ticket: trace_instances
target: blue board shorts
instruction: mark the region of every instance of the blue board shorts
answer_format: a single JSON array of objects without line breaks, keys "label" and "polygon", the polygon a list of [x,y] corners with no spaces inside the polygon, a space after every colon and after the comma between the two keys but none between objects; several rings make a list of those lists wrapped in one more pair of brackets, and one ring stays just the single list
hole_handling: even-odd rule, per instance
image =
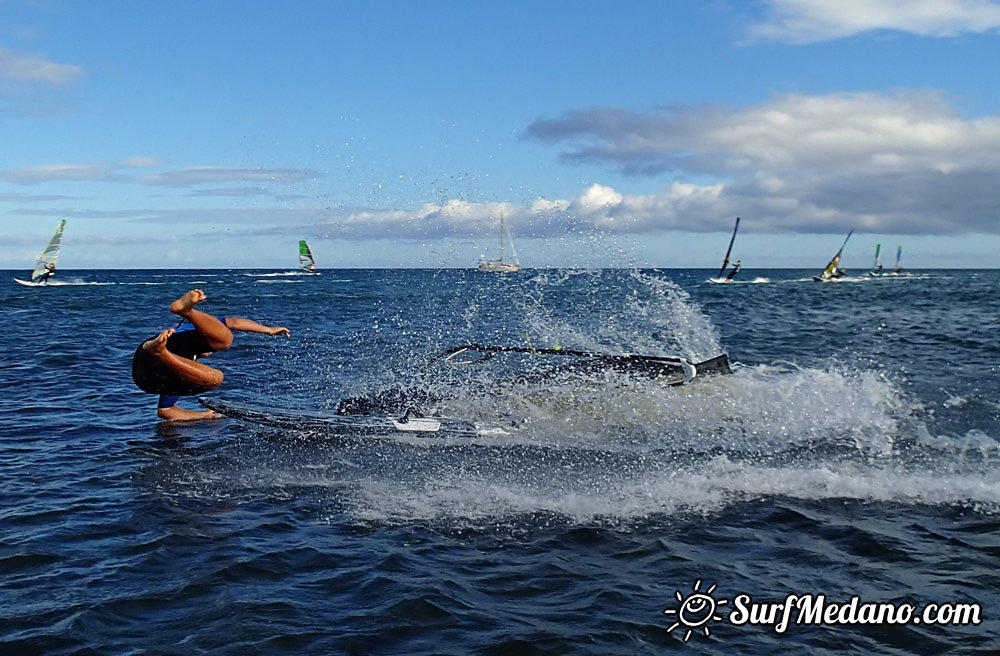
[{"label": "blue board shorts", "polygon": [[[132,368],[133,379],[137,386],[145,392],[159,395],[158,408],[165,408],[174,406],[181,396],[197,395],[211,390],[211,387],[194,385],[182,379],[159,359],[146,352],[142,346],[148,339],[137,348],[133,357]],[[178,356],[193,360],[200,354],[214,352],[204,336],[189,322],[184,322],[167,340],[167,349]],[[224,325],[226,317],[217,317]]]}]

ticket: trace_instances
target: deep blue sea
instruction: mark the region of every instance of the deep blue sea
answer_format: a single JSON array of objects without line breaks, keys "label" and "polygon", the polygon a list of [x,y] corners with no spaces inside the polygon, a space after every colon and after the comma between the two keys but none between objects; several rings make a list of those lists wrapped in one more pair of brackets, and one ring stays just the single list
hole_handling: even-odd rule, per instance
[{"label": "deep blue sea", "polygon": [[[709,285],[709,270],[527,270],[505,276],[466,270],[325,270],[317,277],[282,271],[218,270],[62,271],[47,289],[0,283],[0,654],[662,654],[986,654],[1000,647],[1000,271],[933,271],[814,284],[811,271],[743,271],[741,284]],[[233,347],[206,361],[226,373],[217,398],[299,410],[331,411],[341,398],[395,385],[432,390],[450,416],[505,429],[472,439],[378,438],[352,440],[225,419],[183,424],[158,422],[155,398],[135,389],[130,377],[131,354],[142,340],[176,324],[168,303],[195,286],[209,296],[201,310],[289,327],[292,339],[237,332]],[[503,386],[491,377],[521,365],[499,358],[441,372],[429,358],[449,346],[467,342],[680,356],[699,360],[727,351],[735,373],[671,387],[613,372]],[[741,593],[756,602],[781,603],[790,595],[824,595],[827,603],[930,604],[979,604],[978,625],[852,622],[738,625],[729,618]],[[715,613],[695,619],[697,594]]]}]

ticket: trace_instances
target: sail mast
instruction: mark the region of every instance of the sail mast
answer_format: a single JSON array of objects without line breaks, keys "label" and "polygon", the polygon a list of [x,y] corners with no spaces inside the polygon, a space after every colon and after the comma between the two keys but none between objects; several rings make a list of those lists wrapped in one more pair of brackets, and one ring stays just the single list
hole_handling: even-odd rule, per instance
[{"label": "sail mast", "polygon": [[722,277],[729,263],[729,259],[738,229],[740,218],[737,216],[735,223],[734,230],[721,267],[718,277]]},{"label": "sail mast", "polygon": [[499,232],[500,244],[500,262],[503,263],[504,259],[504,215],[502,211],[500,214],[500,228]]}]

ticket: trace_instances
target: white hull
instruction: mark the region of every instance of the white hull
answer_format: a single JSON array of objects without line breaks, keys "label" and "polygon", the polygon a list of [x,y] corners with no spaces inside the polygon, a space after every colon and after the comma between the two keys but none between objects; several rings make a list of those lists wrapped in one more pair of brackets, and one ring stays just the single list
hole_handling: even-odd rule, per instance
[{"label": "white hull", "polygon": [[483,272],[516,272],[520,270],[520,266],[518,264],[502,262],[489,261],[485,262],[481,262],[478,266],[478,271]]},{"label": "white hull", "polygon": [[17,283],[24,286],[33,287],[44,287],[48,284],[44,282],[35,282],[18,279],[14,278],[13,280]]}]

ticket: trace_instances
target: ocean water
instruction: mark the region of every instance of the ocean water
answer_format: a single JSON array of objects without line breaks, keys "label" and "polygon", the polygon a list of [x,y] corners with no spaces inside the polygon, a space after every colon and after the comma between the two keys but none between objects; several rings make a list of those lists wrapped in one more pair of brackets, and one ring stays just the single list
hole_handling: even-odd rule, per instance
[{"label": "ocean water", "polygon": [[[1000,649],[1000,271],[925,271],[902,277],[813,283],[810,271],[743,271],[741,284],[711,285],[708,270],[540,270],[500,276],[460,270],[326,270],[316,277],[286,271],[152,270],[144,271],[63,271],[48,289],[1,284],[0,373],[0,654],[711,654],[985,654]],[[174,425],[156,420],[155,398],[136,390],[130,379],[130,358],[138,342],[176,323],[166,306],[193,286],[206,290],[205,311],[290,327],[292,339],[238,333],[232,348],[208,360],[227,375],[217,398],[302,410],[330,411],[341,398],[398,385],[433,392],[439,412],[502,429],[471,439],[410,437],[361,440],[220,420]],[[729,352],[735,373],[673,387],[609,372],[502,384],[534,357],[441,367],[431,356],[450,346],[469,342],[682,356],[697,360]],[[756,602],[781,603],[790,595],[822,595],[832,603],[975,604],[978,624],[868,623],[737,624],[730,616],[741,593]],[[694,619],[698,593],[715,613]]]}]

